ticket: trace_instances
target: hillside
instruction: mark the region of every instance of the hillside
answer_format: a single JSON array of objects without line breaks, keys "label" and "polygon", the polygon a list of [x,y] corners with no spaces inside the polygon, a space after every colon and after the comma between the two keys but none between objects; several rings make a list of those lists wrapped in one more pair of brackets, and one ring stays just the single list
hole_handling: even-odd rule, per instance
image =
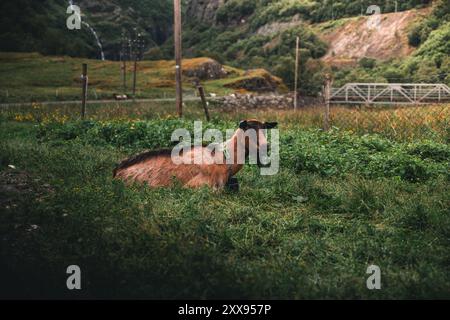
[{"label": "hillside", "polygon": [[[276,25],[294,22],[303,22],[309,24],[358,15],[371,4],[379,4],[384,12],[391,12],[395,9],[391,1],[333,1],[330,6],[327,2],[306,0],[299,1],[245,0],[185,0],[183,6],[185,14],[184,40],[187,55],[199,56],[201,51],[207,51],[231,61],[238,57],[237,62],[248,67],[252,60],[244,58],[250,53],[225,47],[225,44],[239,42],[249,35],[263,36],[265,29],[270,28],[275,33],[281,31]],[[0,2],[0,39],[1,51],[39,52],[45,54],[60,54],[80,57],[99,58],[100,54],[98,45],[91,31],[83,25],[82,31],[68,31],[65,25],[69,0],[45,0],[37,2],[30,0],[17,0]],[[118,60],[122,31],[130,35],[135,28],[145,36],[147,49],[157,48],[169,40],[159,53],[159,58],[171,58],[172,49],[170,41],[173,17],[171,0],[74,0],[72,3],[81,7],[83,20],[90,24],[98,35],[107,59]],[[430,1],[408,0],[399,4],[398,11],[428,5]],[[323,50],[318,50],[313,56],[321,55]],[[308,50],[308,44],[303,48]]]},{"label": "hillside", "polygon": [[365,14],[368,7],[372,5],[380,6],[382,14],[396,11],[403,11],[415,8],[422,8],[429,5],[434,1],[428,0],[410,0],[398,1],[396,6],[395,1],[383,0],[341,0],[325,1],[303,0],[191,0],[187,0],[186,3],[188,16],[202,22],[208,22],[220,26],[228,26],[231,24],[244,24],[249,22],[253,28],[257,28],[261,26],[272,22],[287,21],[298,14],[302,19],[311,23],[316,23],[348,17],[356,16]]},{"label": "hillside", "polygon": [[[83,24],[81,30],[68,30],[66,26],[66,20],[69,16],[66,12],[69,5],[69,0],[44,0],[40,1],[26,0],[0,1],[0,51],[38,52],[53,55],[69,55],[75,57],[100,58],[100,49],[92,32]],[[122,33],[131,34],[135,28],[145,36],[147,48],[162,44],[170,35],[172,16],[171,0],[74,0],[73,4],[81,8],[82,19],[94,28],[100,39],[106,58],[118,60]]]},{"label": "hillside", "polygon": [[[398,2],[397,14],[394,1],[382,0],[324,1],[302,0],[186,0],[183,4],[183,53],[185,58],[208,57],[236,68],[247,69],[263,68],[282,79],[287,86],[293,89],[296,36],[300,36],[300,88],[302,94],[316,94],[322,87],[324,74],[332,72],[337,84],[352,81],[396,82],[401,81],[449,82],[449,20],[450,2],[443,0],[410,0]],[[66,8],[65,1],[45,0],[39,4],[30,0],[0,3],[0,52],[39,52],[46,55],[64,55],[87,58],[100,58],[100,51],[95,38],[87,27],[79,31],[68,31],[65,26]],[[129,35],[136,31],[142,32],[146,41],[145,60],[171,60],[173,56],[172,21],[172,0],[80,0],[73,2],[81,7],[84,21],[88,22],[96,31],[100,39],[107,60],[119,60],[122,31]],[[366,9],[371,5],[379,5],[382,12],[380,30],[370,30],[367,25]]]},{"label": "hillside", "polygon": [[415,48],[409,44],[408,35],[411,25],[423,20],[426,16],[430,14],[431,8],[416,10],[410,10],[403,12],[383,14],[380,19],[380,24],[376,29],[372,27],[371,23],[375,23],[373,17],[368,18],[364,17],[350,18],[342,21],[338,26],[334,27],[328,23],[319,24],[316,28],[325,42],[329,44],[327,54],[321,59],[333,65],[341,66],[349,63],[353,65],[357,64],[359,60],[365,57],[384,61],[395,58],[400,58],[408,56],[414,52]]},{"label": "hillside", "polygon": [[[404,81],[449,82],[448,41],[449,2],[440,0],[436,1],[399,1],[396,14],[393,1],[334,1],[330,2],[316,1],[243,1],[237,0],[221,1],[217,0],[205,1],[189,1],[187,12],[190,16],[184,36],[184,45],[185,55],[208,55],[237,67],[264,67],[283,79],[292,89],[294,81],[295,46],[296,36],[300,36],[300,86],[303,94],[314,94],[321,89],[324,73],[332,72],[338,85],[348,81],[400,82]],[[381,7],[380,28],[375,30],[367,26],[377,18],[364,16],[368,7],[375,4]]]}]

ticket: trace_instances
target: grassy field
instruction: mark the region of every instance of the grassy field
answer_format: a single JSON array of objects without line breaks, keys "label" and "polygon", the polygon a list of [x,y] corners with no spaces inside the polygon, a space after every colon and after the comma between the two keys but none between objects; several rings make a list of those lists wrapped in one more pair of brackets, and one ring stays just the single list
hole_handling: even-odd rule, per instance
[{"label": "grassy field", "polygon": [[[132,93],[133,70],[134,66],[132,62],[127,61],[127,90],[123,89],[122,72],[122,63],[115,61],[105,61],[74,58],[63,56],[45,56],[35,53],[10,53],[0,52],[0,102],[6,103],[36,101],[63,101],[80,100],[81,94],[81,80],[82,64],[87,62],[89,81],[88,98],[92,100],[101,99],[112,99],[113,94]],[[138,70],[136,98],[162,98],[175,96],[174,84],[175,74],[175,61],[160,61],[143,61],[138,63]],[[207,92],[221,95],[234,92],[234,90],[224,86],[246,78],[243,70],[233,68],[225,66],[229,76],[223,79],[203,81],[202,83]],[[205,58],[183,59],[184,69],[195,68],[205,60]],[[184,94],[195,95],[195,89],[191,79],[184,77]]]},{"label": "grassy field", "polygon": [[[142,186],[127,187],[112,178],[112,171],[118,160],[142,150],[169,146],[171,130],[181,127],[192,128],[193,120],[202,119],[201,106],[188,103],[185,120],[175,119],[172,105],[137,104],[124,107],[119,105],[101,106],[89,110],[89,121],[77,120],[78,110],[68,105],[53,109],[37,105],[19,110],[3,110],[0,114],[0,279],[0,295],[4,297],[125,298],[357,298],[371,299],[392,298],[450,298],[450,196],[448,107],[436,106],[430,107],[437,115],[416,123],[409,118],[411,109],[353,111],[341,107],[334,110],[336,128],[327,133],[320,131],[321,113],[317,108],[299,112],[266,110],[248,111],[212,109],[213,121],[203,128],[235,128],[239,120],[250,117],[280,121],[281,169],[278,175],[263,178],[255,166],[246,166],[238,176],[241,188],[240,193],[216,192],[207,189],[190,190],[177,187],[153,190]],[[82,291],[74,292],[66,289],[66,267],[75,264],[82,269]],[[366,289],[366,269],[372,263],[381,267],[382,290]]]}]

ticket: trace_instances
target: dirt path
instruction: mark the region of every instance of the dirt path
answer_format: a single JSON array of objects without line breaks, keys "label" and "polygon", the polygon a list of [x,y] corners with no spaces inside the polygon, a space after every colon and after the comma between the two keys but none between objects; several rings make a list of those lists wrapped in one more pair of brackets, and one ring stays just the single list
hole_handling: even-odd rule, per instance
[{"label": "dirt path", "polygon": [[[131,100],[133,99],[127,100],[93,100],[87,101],[87,105],[100,104],[123,103],[127,104],[132,103],[159,102],[169,102],[171,101],[176,102],[175,98],[161,98],[159,99],[141,99]],[[16,107],[29,106],[33,103],[37,103],[44,106],[48,106],[64,104],[68,104],[81,105],[81,101],[70,100],[68,101],[46,101],[28,102],[6,103],[1,103],[0,108]],[[200,97],[184,97],[182,101],[200,101]]]}]

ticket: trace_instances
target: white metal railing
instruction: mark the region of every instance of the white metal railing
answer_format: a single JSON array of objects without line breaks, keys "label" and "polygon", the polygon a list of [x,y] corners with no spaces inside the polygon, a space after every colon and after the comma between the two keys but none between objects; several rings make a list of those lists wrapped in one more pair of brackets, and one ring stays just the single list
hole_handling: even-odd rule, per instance
[{"label": "white metal railing", "polygon": [[331,90],[330,103],[337,104],[424,104],[446,102],[450,102],[450,88],[444,84],[429,84],[383,83],[349,83],[340,88],[334,88]]}]

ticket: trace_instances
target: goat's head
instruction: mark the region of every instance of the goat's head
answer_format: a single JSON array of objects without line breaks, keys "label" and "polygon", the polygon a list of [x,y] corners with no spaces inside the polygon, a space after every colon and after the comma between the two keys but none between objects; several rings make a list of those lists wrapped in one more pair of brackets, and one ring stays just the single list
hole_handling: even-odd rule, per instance
[{"label": "goat's head", "polygon": [[257,156],[257,163],[260,167],[264,166],[268,166],[270,164],[262,164],[260,157],[260,149],[267,151],[269,147],[265,133],[265,129],[272,129],[277,126],[277,122],[263,122],[253,119],[248,120],[244,120],[239,123],[239,128],[244,131],[245,145],[245,152],[247,156],[252,153]]}]

